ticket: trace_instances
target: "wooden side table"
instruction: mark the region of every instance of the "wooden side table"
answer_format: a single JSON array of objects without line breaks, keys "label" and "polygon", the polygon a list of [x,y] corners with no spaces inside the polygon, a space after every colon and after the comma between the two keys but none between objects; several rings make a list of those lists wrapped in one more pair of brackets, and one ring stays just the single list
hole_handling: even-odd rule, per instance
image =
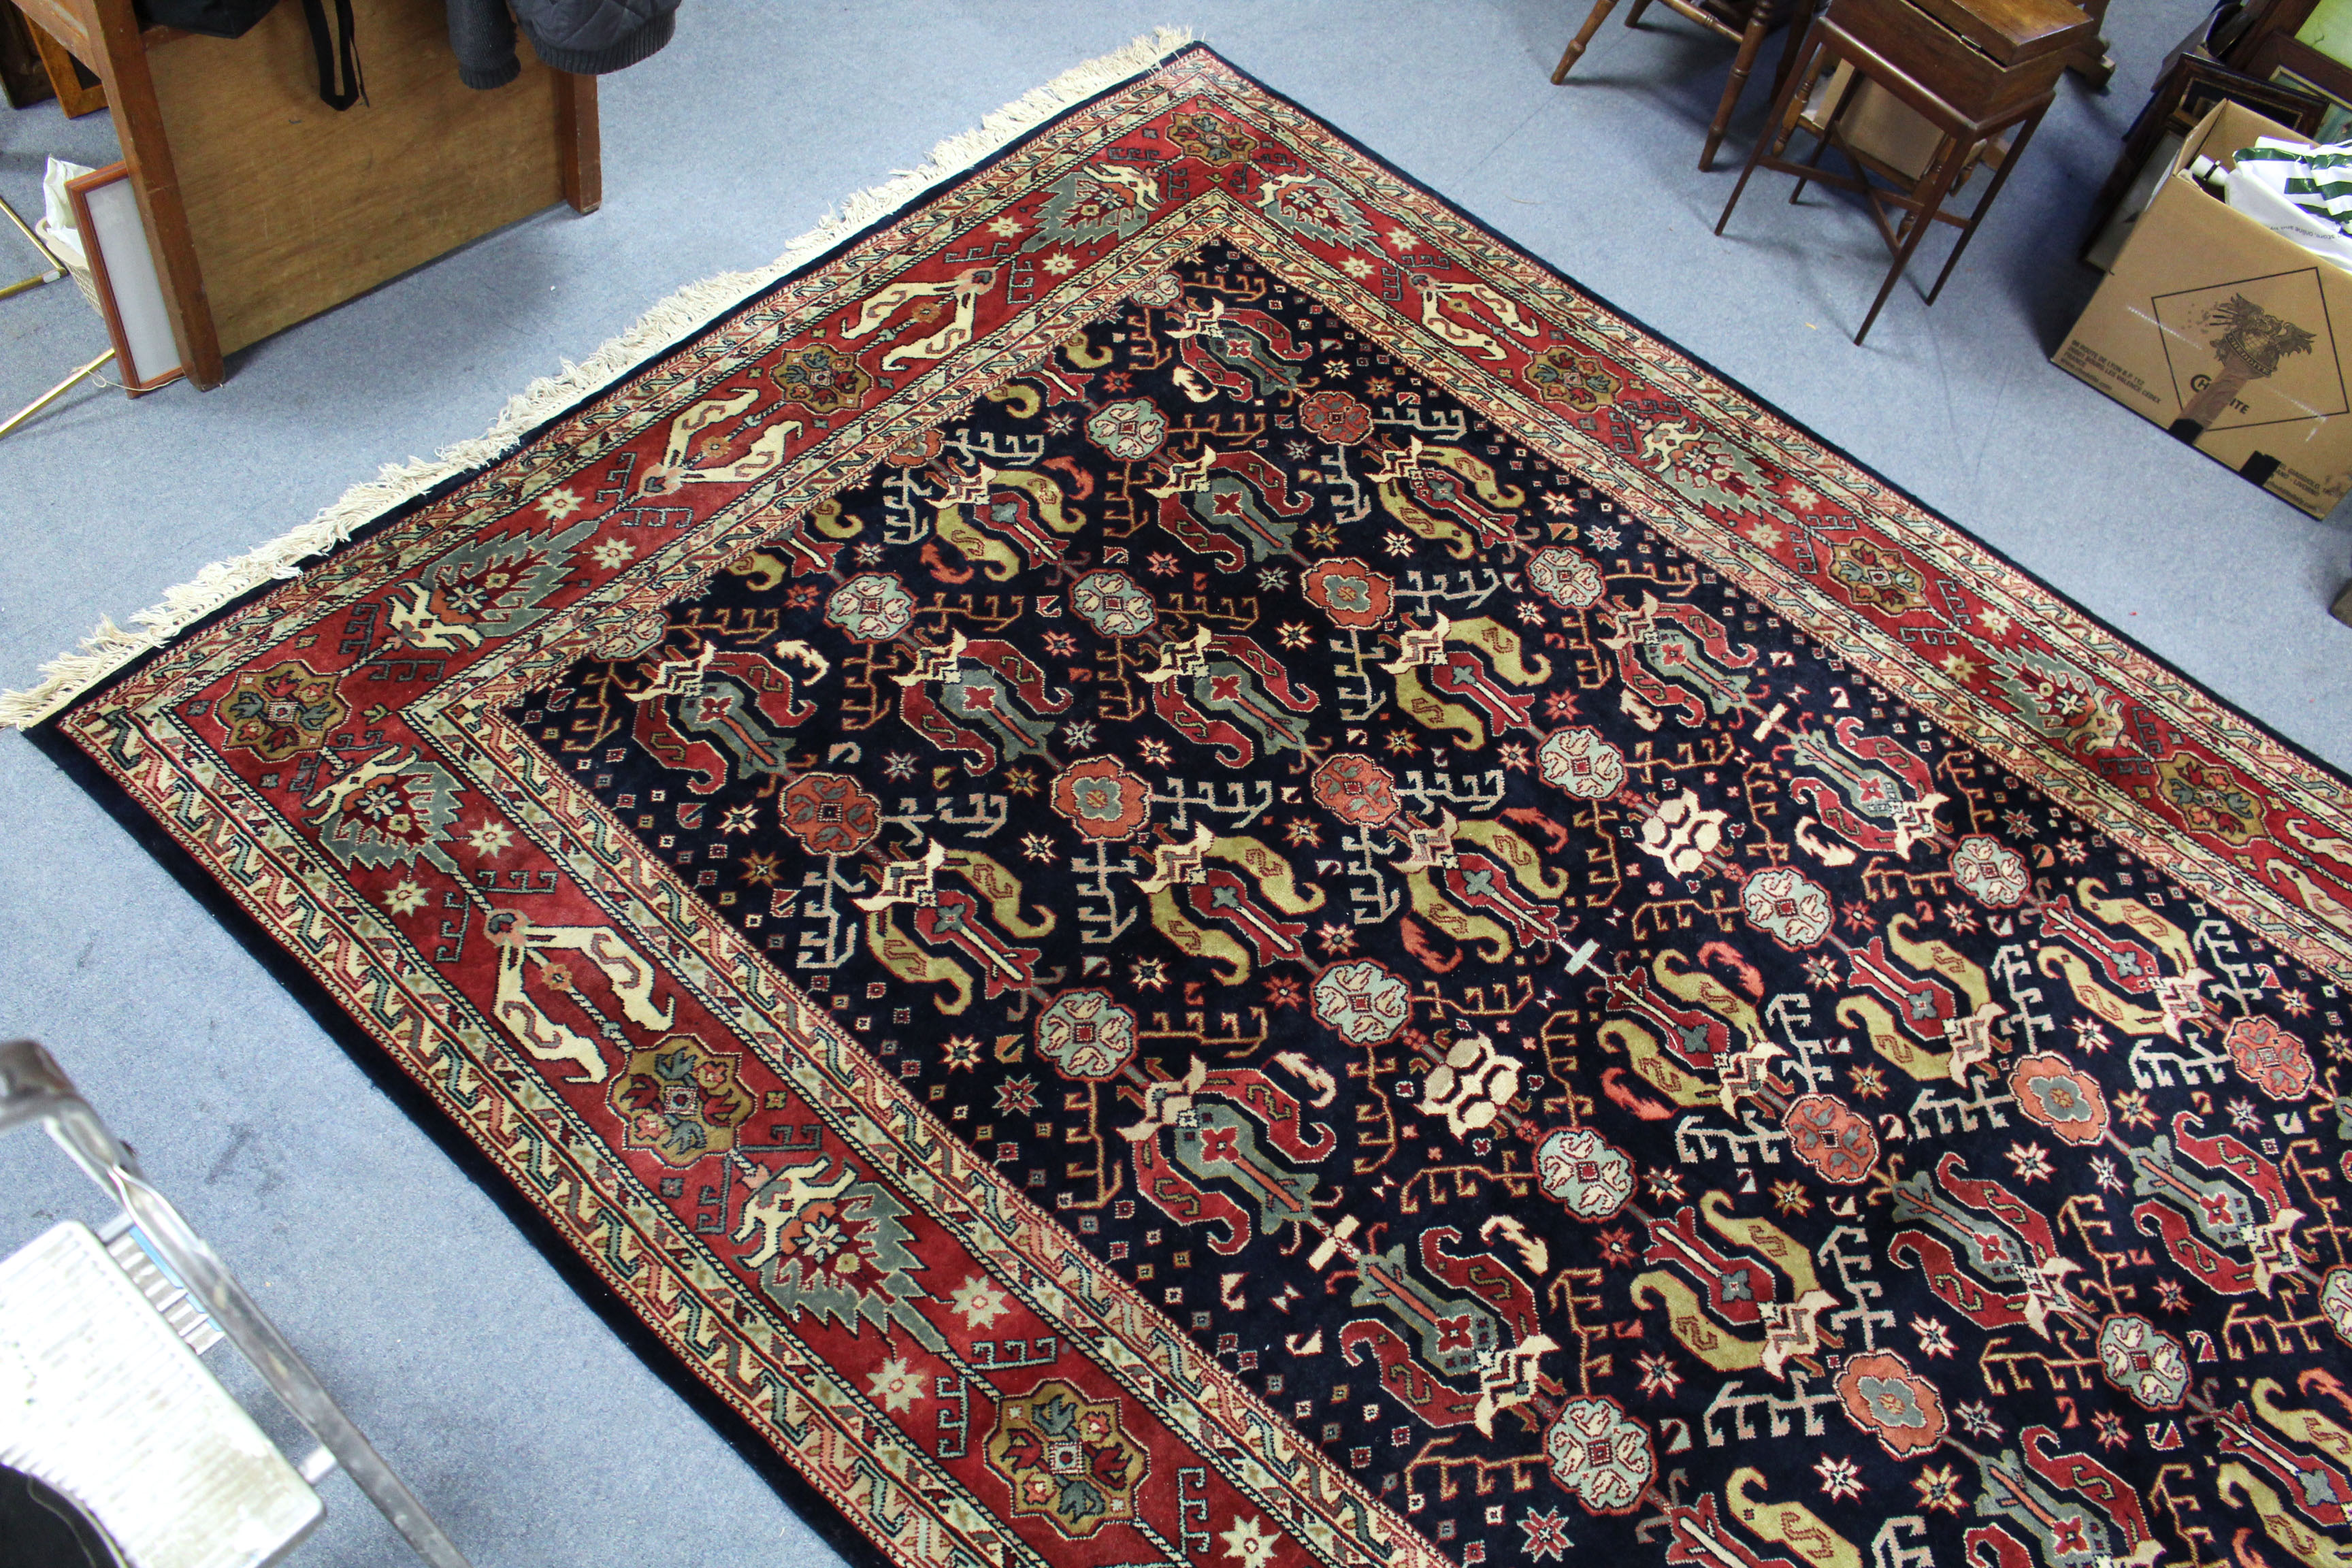
[{"label": "wooden side table", "polygon": [[[1862,194],[1894,259],[1854,341],[1862,342],[1933,221],[1958,226],[1961,232],[1926,300],[1931,306],[2051,103],[2058,79],[2097,37],[2097,22],[2064,0],[1833,0],[1807,34],[1799,58],[1716,227],[1719,236],[1755,171],[1761,166],[1797,176],[1792,203],[1811,181]],[[1879,183],[1843,142],[1839,125],[1852,93],[1835,106],[1805,163],[1788,161],[1781,153],[1813,81],[1843,62],[1916,110],[1939,132],[1942,139],[1916,181]],[[1944,206],[1961,176],[1980,159],[1999,161],[1989,187],[1965,216]],[[1854,171],[1851,177],[1823,172],[1819,162],[1834,143]],[[1890,224],[1889,205],[1902,215]],[[2005,150],[1999,139],[2014,131]]]},{"label": "wooden side table", "polygon": [[443,0],[353,0],[368,100],[339,114],[319,100],[316,61],[301,5],[283,3],[240,39],[226,40],[139,26],[131,0],[16,0],[27,16],[102,79],[190,381],[205,389],[223,380],[223,357],[560,200],[586,214],[601,205],[596,81],[544,67],[519,39],[522,76],[487,93],[463,87],[447,41]]}]

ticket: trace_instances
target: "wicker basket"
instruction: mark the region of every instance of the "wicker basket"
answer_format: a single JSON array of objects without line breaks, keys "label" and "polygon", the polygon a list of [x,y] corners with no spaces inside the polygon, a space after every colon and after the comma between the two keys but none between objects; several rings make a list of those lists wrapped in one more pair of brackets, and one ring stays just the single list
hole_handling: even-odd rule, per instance
[{"label": "wicker basket", "polygon": [[34,228],[41,242],[57,262],[66,269],[93,310],[103,315],[97,287],[86,260],[76,260],[85,254],[78,234],[70,231],[60,233],[45,216],[35,221]]}]

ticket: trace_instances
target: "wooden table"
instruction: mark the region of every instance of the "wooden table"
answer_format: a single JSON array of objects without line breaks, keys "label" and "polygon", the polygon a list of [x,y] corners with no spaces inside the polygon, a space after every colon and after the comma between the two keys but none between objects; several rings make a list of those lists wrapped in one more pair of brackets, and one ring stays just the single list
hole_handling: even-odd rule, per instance
[{"label": "wooden table", "polygon": [[[1715,228],[1718,237],[1759,166],[1796,175],[1792,202],[1811,182],[1861,193],[1894,258],[1853,341],[1862,342],[1928,228],[1940,221],[1961,230],[1926,301],[1932,305],[2052,102],[2059,76],[2097,42],[2098,24],[2069,0],[1832,0],[1808,30],[1799,58]],[[1912,176],[1860,160],[1843,139],[1842,121],[1857,95],[1849,89],[1831,110],[1808,162],[1793,163],[1779,152],[1816,80],[1843,64],[1911,109],[1940,134],[1923,173]],[[1946,209],[1945,203],[1963,176],[1989,156],[1999,160],[1990,184],[1965,216]],[[1851,179],[1819,168],[1822,153],[1838,145],[1855,166]],[[1873,174],[1890,180],[1892,189],[1874,183]]]},{"label": "wooden table", "polygon": [[584,215],[601,204],[596,80],[549,69],[518,39],[524,71],[514,83],[486,92],[464,88],[447,42],[443,0],[352,0],[368,100],[339,114],[319,100],[316,61],[300,5],[287,0],[241,39],[225,40],[139,26],[131,0],[16,0],[26,15],[102,78],[190,380],[206,389],[223,380],[223,357],[560,200]]}]

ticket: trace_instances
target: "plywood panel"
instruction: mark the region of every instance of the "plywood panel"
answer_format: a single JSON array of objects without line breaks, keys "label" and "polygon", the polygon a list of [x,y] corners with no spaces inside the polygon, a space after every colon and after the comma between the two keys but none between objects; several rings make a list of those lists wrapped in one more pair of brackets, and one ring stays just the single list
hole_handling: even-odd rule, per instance
[{"label": "plywood panel", "polygon": [[361,63],[370,100],[339,114],[318,100],[315,58],[300,5],[282,4],[241,40],[183,37],[148,57],[221,352],[233,352],[564,197],[555,75],[524,52],[524,72],[514,83],[483,93],[463,87],[446,39],[443,0],[354,0]]}]

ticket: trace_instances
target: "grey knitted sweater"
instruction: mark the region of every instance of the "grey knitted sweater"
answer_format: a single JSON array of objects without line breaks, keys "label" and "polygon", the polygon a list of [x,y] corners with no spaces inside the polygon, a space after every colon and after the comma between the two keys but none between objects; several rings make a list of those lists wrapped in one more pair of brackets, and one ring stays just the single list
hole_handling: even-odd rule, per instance
[{"label": "grey knitted sweater", "polygon": [[520,69],[514,45],[517,19],[540,59],[554,68],[575,74],[604,74],[638,62],[663,48],[672,36],[677,0],[446,0],[450,40],[459,63],[461,81],[474,89],[492,89],[515,79]]}]

